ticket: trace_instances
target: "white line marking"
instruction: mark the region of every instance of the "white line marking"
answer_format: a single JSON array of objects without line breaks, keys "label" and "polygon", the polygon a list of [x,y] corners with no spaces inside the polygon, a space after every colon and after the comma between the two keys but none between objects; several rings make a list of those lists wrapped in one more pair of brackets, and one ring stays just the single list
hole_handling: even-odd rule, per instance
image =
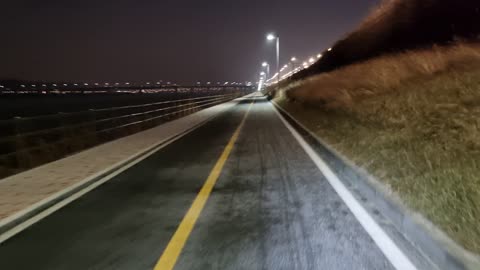
[{"label": "white line marking", "polygon": [[376,222],[356,199],[352,194],[339,179],[330,168],[302,137],[287,121],[280,113],[276,107],[270,103],[274,110],[278,116],[300,145],[308,155],[325,177],[359,222],[394,267],[399,270],[418,270],[415,266],[387,234]]}]

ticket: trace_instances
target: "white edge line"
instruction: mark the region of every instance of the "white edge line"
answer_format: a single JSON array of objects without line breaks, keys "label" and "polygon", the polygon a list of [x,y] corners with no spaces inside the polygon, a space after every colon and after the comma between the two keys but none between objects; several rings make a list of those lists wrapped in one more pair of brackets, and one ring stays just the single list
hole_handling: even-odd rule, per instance
[{"label": "white edge line", "polygon": [[[217,114],[208,118],[194,126],[178,134],[165,139],[153,146],[148,147],[140,151],[131,158],[119,162],[93,175],[78,183],[58,192],[11,216],[0,221],[0,227],[5,225],[23,216],[49,202],[70,192],[83,185],[88,184],[88,186],[45,209],[10,229],[4,232],[0,236],[0,244],[31,226],[41,220],[101,185],[126,170],[147,158],[167,146],[209,122],[223,112],[229,109],[222,108]],[[232,106],[236,105],[246,97],[241,97],[226,103],[234,103]],[[102,178],[96,181],[94,180],[103,174],[106,174],[113,169],[114,171]],[[87,183],[92,181],[95,181],[93,183],[89,184]],[[120,166],[125,163],[128,163],[124,166]],[[218,105],[227,105],[225,103]],[[121,167],[116,170],[115,170],[116,167]]]},{"label": "white edge line", "polygon": [[417,270],[417,268],[388,235],[377,223],[363,207],[330,168],[302,137],[287,121],[280,113],[274,105],[270,104],[274,109],[278,116],[300,145],[322,173],[362,226],[394,267],[399,270]]}]

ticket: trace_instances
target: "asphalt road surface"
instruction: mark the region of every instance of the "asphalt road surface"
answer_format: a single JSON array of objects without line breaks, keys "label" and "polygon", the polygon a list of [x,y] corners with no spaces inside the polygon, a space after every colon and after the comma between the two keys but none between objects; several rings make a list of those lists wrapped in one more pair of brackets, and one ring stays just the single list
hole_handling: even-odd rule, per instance
[{"label": "asphalt road surface", "polygon": [[[382,269],[394,269],[386,258],[278,117],[272,105],[262,98],[245,100],[230,110],[152,155],[104,184],[0,245],[0,270],[41,269],[117,269],[168,269],[157,263],[171,244],[175,251],[176,237],[184,238],[184,245],[176,246],[180,253],[169,256],[175,260],[175,270],[208,269]],[[196,220],[185,218],[199,192],[206,201]],[[223,156],[225,163],[221,167],[212,191],[203,194],[202,188]],[[234,145],[226,159],[223,155],[228,148],[229,141]],[[179,228],[184,222],[193,224],[191,230]],[[238,139],[231,138],[239,128]]]}]

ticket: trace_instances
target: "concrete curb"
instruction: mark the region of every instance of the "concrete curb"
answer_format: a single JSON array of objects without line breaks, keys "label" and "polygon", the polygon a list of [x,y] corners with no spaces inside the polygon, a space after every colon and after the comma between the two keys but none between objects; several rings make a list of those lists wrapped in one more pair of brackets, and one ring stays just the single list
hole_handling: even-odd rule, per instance
[{"label": "concrete curb", "polygon": [[[404,238],[424,256],[439,269],[458,270],[476,270],[480,269],[480,260],[478,256],[467,251],[457,244],[438,228],[419,214],[411,211],[402,204],[401,200],[389,191],[385,186],[372,176],[339,153],[308,129],[274,101],[271,101],[275,106],[296,129],[304,138],[331,167],[343,182],[351,189],[358,194],[372,205],[374,205],[374,209],[379,211],[382,216],[387,219]],[[365,207],[371,210],[372,207]]]},{"label": "concrete curb", "polygon": [[[139,151],[135,154],[117,163],[112,166],[85,179],[40,201],[21,211],[0,221],[0,236],[7,233],[11,230],[53,206],[59,203],[73,195],[94,184],[104,178],[114,173],[124,167],[135,162],[137,160],[148,156],[154,153],[167,144],[171,143],[198,128],[211,121],[225,111],[224,109],[216,114],[209,117],[184,131],[161,140],[157,143]],[[235,99],[229,102],[234,103],[233,106],[237,105],[243,98],[248,97],[248,94],[247,96]],[[2,240],[6,241],[8,238]]]}]

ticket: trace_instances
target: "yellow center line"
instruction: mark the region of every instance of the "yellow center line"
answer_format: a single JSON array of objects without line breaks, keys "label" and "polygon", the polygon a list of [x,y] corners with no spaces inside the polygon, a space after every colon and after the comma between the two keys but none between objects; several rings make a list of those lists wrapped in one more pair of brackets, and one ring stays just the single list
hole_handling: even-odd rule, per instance
[{"label": "yellow center line", "polygon": [[180,254],[204,207],[213,189],[231,152],[245,122],[248,114],[253,104],[253,101],[250,105],[241,122],[230,139],[222,154],[211,171],[201,190],[200,191],[168,244],[153,270],[172,270],[174,267]]}]

